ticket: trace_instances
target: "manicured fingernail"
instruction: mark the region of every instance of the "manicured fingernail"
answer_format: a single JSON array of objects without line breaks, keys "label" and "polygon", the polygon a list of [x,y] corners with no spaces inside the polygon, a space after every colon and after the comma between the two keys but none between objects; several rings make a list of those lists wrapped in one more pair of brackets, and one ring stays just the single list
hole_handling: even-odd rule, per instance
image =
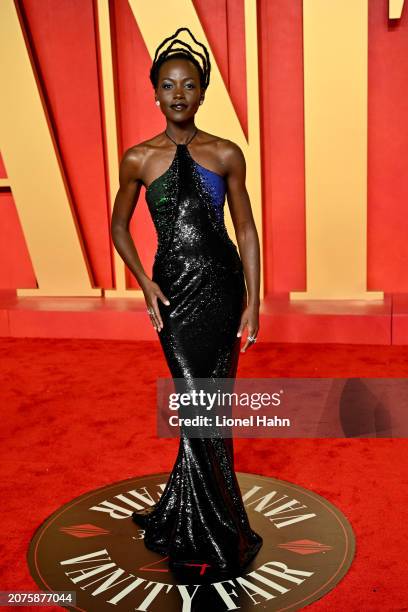
[{"label": "manicured fingernail", "polygon": [[170,305],[170,302],[168,301],[165,302],[166,305]]}]

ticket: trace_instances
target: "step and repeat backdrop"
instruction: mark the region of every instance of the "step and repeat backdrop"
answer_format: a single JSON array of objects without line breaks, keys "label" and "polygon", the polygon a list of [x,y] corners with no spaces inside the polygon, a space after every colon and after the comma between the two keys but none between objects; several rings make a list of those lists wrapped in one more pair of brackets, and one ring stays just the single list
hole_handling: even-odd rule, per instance
[{"label": "step and repeat backdrop", "polygon": [[[238,143],[247,161],[247,185],[262,246],[262,295],[286,292],[293,298],[382,299],[384,292],[408,292],[408,220],[405,209],[408,194],[408,175],[404,170],[408,144],[408,9],[402,0],[192,0],[112,0],[2,0],[0,7],[0,75],[2,91],[0,98],[0,289],[17,289],[18,295],[118,297],[140,295],[137,284],[114,251],[110,236],[110,217],[118,185],[118,166],[124,151],[164,130],[166,121],[154,101],[154,92],[148,77],[154,51],[161,41],[184,25],[209,48],[212,64],[211,79],[205,101],[196,116],[197,127]],[[157,238],[141,189],[130,228],[146,270],[151,269]],[[226,223],[231,236],[235,241],[233,225],[226,205]]]}]

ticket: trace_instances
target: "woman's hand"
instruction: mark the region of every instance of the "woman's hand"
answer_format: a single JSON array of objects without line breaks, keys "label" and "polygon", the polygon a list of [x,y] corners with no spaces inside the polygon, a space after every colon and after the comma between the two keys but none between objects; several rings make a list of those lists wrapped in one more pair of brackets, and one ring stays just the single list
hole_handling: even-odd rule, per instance
[{"label": "woman's hand", "polygon": [[152,323],[155,330],[160,332],[163,327],[163,323],[158,306],[158,297],[165,305],[169,305],[170,303],[166,296],[162,292],[158,284],[151,280],[148,280],[146,284],[144,285],[143,290],[144,295],[148,312]]},{"label": "woman's hand", "polygon": [[248,326],[248,333],[247,338],[244,345],[241,349],[241,352],[246,352],[247,348],[255,343],[249,339],[251,337],[256,338],[259,328],[259,304],[256,305],[248,305],[242,313],[241,320],[237,336],[240,337],[242,333],[246,326]]}]

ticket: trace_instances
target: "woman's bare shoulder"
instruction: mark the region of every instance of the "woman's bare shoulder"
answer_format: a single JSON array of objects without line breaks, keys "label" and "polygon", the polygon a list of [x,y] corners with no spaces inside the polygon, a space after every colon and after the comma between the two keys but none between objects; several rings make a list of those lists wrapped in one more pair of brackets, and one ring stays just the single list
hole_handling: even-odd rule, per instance
[{"label": "woman's bare shoulder", "polygon": [[226,173],[233,167],[237,165],[245,165],[245,159],[242,150],[238,144],[227,138],[224,138],[207,132],[203,132],[204,137],[203,140],[211,147],[214,154]]},{"label": "woman's bare shoulder", "polygon": [[135,180],[143,180],[143,170],[146,162],[153,153],[158,148],[160,139],[160,134],[148,139],[147,139],[126,149],[122,157],[121,164],[121,171],[131,174]]}]

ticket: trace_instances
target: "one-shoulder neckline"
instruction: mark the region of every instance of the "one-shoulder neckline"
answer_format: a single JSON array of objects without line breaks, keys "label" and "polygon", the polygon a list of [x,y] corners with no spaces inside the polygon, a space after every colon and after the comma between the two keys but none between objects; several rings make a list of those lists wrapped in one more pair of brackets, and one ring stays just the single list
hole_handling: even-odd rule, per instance
[{"label": "one-shoulder neckline", "polygon": [[175,163],[179,147],[180,148],[185,148],[190,158],[195,165],[212,174],[218,177],[223,180],[225,180],[225,176],[222,175],[213,170],[209,169],[198,162],[192,157],[187,145],[188,144],[182,143],[178,143],[177,146],[174,157],[169,167],[160,175],[151,182],[146,188],[146,195],[154,185],[156,183],[161,179],[167,174],[169,173]]}]

